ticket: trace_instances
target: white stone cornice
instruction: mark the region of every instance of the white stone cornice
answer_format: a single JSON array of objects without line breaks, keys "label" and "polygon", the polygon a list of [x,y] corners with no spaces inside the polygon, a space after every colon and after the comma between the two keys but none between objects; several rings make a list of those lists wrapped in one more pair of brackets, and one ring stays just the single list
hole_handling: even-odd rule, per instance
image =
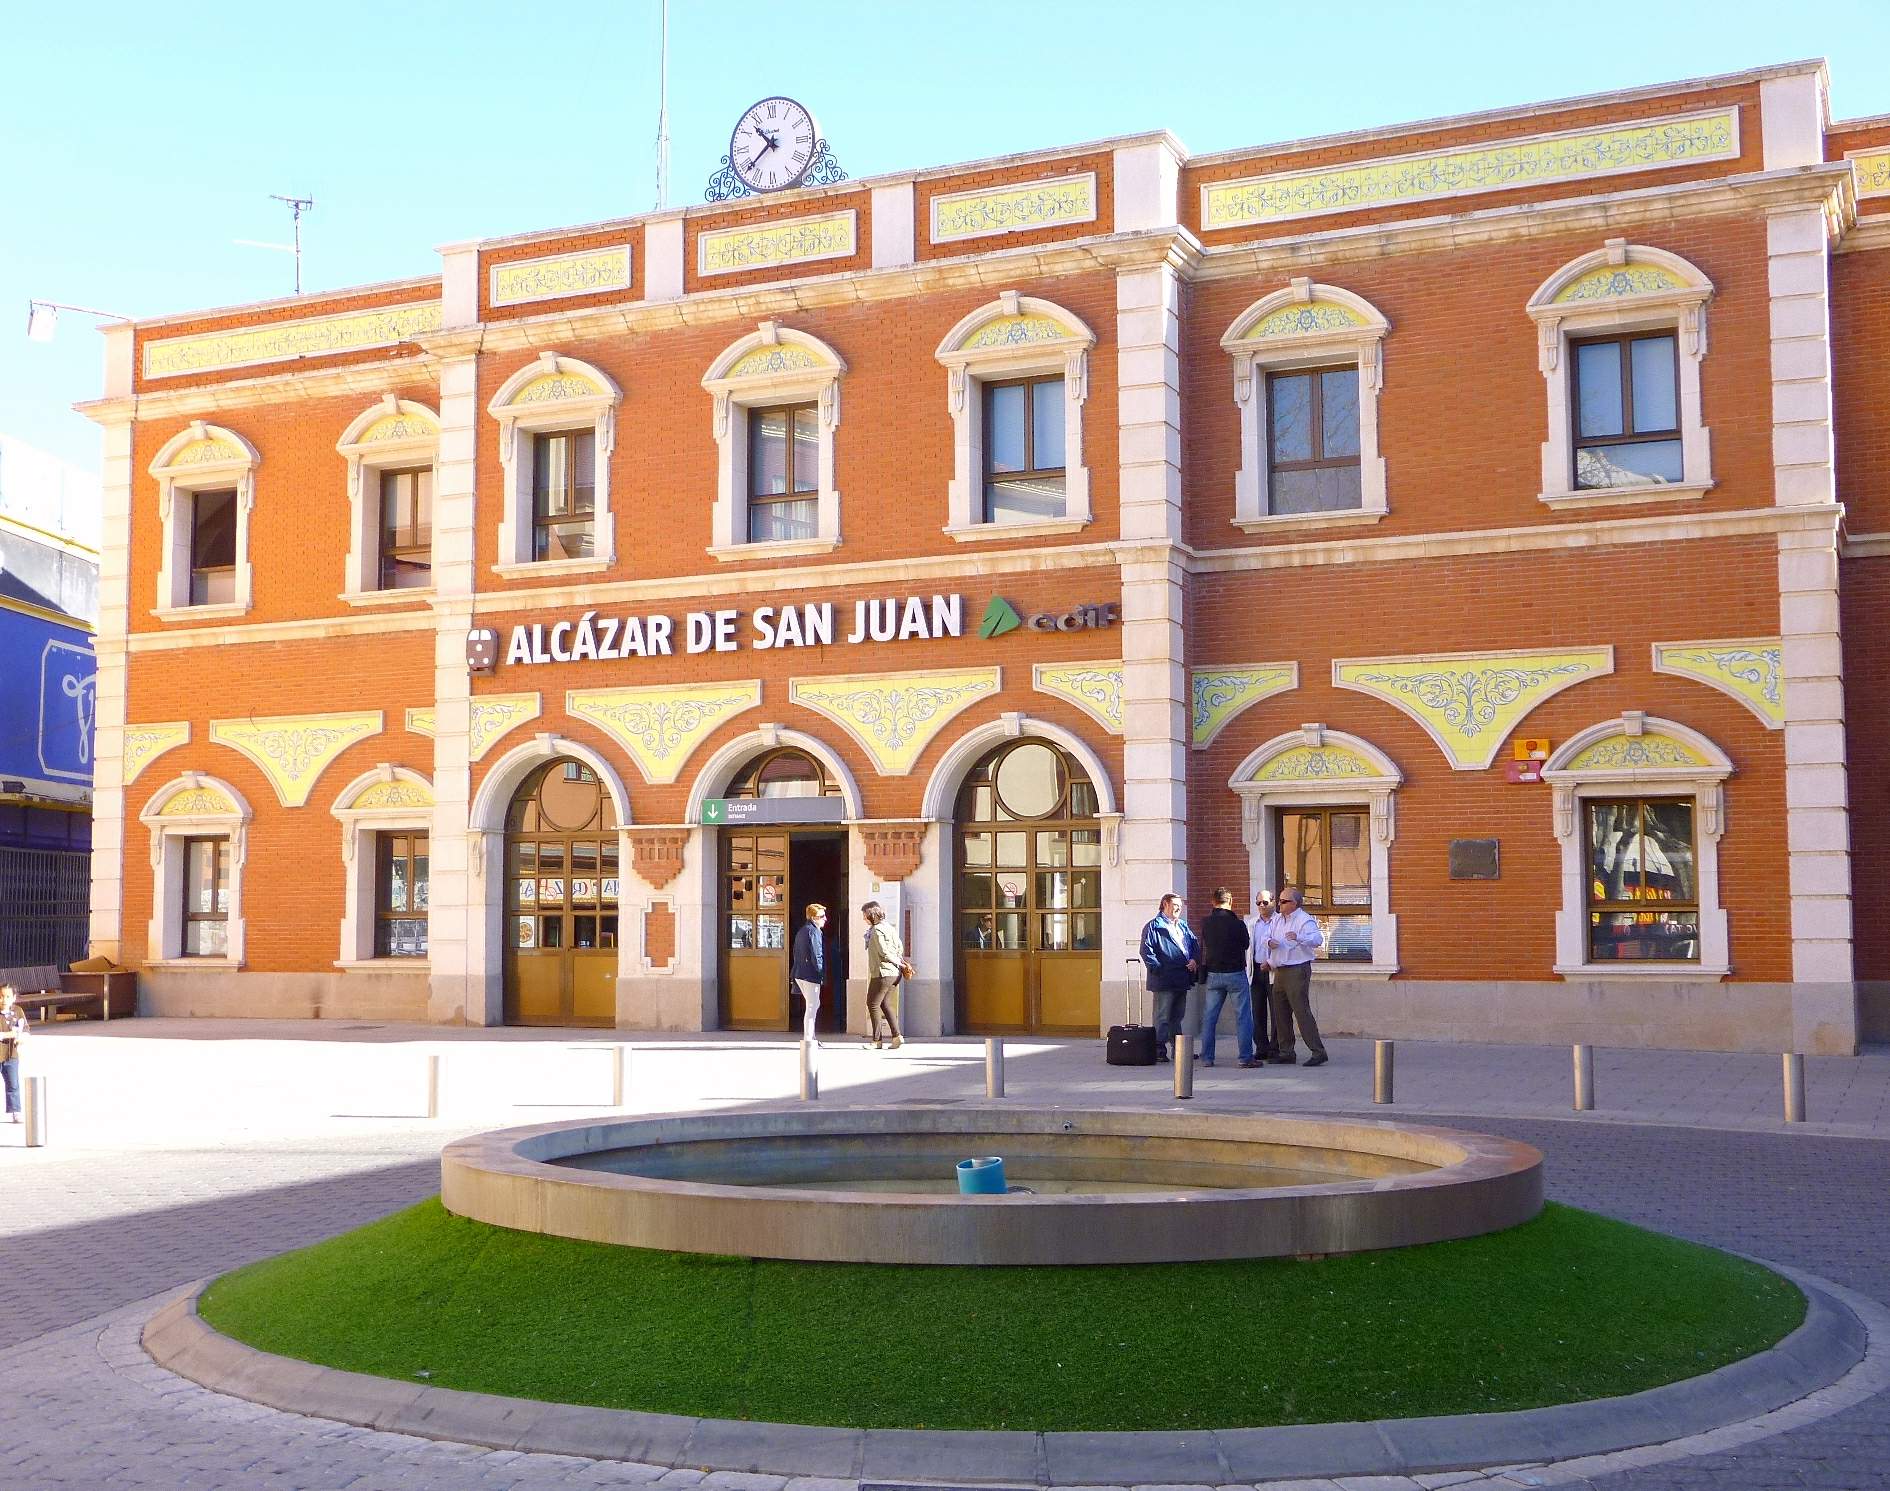
[{"label": "white stone cornice", "polygon": [[1399,255],[1593,231],[1606,237],[1628,228],[1739,211],[1768,211],[1783,206],[1818,203],[1847,228],[1856,221],[1854,176],[1846,162],[1587,195],[1394,222],[1369,222],[1336,231],[1313,231],[1206,250],[1192,278],[1211,280],[1279,273],[1314,265],[1325,275],[1331,266]]},{"label": "white stone cornice", "polygon": [[411,388],[416,381],[438,382],[438,363],[433,355],[372,364],[279,372],[204,386],[189,386],[75,403],[74,410],[101,425],[134,421],[203,416],[257,407],[351,394],[374,397]]}]

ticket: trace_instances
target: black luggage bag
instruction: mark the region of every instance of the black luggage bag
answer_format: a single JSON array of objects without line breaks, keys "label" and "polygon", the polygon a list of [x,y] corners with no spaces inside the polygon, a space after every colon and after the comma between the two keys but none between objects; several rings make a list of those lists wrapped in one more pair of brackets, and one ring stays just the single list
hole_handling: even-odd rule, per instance
[{"label": "black luggage bag", "polygon": [[1112,1026],[1107,1033],[1106,1062],[1112,1066],[1153,1066],[1157,1060],[1156,1029],[1151,1026],[1129,1024]]}]

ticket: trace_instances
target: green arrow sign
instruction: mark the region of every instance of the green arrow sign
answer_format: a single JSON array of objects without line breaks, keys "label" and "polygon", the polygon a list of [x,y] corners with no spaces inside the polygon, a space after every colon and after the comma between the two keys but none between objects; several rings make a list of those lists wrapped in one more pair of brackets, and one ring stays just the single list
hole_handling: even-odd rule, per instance
[{"label": "green arrow sign", "polygon": [[701,820],[704,824],[715,825],[724,822],[726,817],[726,800],[718,798],[705,800],[702,807]]}]

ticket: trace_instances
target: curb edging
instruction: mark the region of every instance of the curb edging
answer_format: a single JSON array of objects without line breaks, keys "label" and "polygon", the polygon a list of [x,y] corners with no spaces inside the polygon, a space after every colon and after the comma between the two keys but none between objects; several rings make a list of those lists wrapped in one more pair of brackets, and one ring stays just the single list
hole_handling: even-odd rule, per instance
[{"label": "curb edging", "polygon": [[1304,1476],[1414,1475],[1569,1459],[1664,1443],[1758,1417],[1831,1386],[1864,1360],[1869,1337],[1860,1318],[1817,1279],[1789,1270],[1808,1301],[1805,1321],[1773,1347],[1700,1376],[1629,1395],[1529,1410],[1348,1423],[1177,1432],[1028,1432],[868,1430],[694,1418],[489,1395],[349,1372],[262,1352],[215,1331],[197,1312],[206,1279],[158,1310],[142,1328],[142,1345],[157,1364],[210,1390],[285,1411],[386,1431],[504,1450],[652,1463],[697,1469],[880,1481],[937,1481],[1021,1485],[1222,1484]]}]

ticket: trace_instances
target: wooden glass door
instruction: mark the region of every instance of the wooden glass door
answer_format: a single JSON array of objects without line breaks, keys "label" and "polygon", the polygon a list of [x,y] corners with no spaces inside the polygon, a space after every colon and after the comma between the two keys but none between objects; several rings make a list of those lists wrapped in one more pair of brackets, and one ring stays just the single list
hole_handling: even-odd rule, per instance
[{"label": "wooden glass door", "polygon": [[789,895],[789,839],[786,832],[728,832],[723,834],[724,854],[723,1024],[726,1028],[786,1030],[789,1013],[789,954],[792,922]]},{"label": "wooden glass door", "polygon": [[535,772],[521,788],[509,811],[505,865],[507,936],[504,1013],[509,1024],[608,1026],[615,1024],[619,904],[619,843],[614,805],[591,769],[576,761],[556,760]]},{"label": "wooden glass door", "polygon": [[1100,1025],[1102,844],[1094,788],[1070,758],[1045,742],[1024,741],[1001,748],[973,770],[960,794],[957,839],[957,934],[961,1017],[965,1028],[974,1032],[1095,1033]]}]

